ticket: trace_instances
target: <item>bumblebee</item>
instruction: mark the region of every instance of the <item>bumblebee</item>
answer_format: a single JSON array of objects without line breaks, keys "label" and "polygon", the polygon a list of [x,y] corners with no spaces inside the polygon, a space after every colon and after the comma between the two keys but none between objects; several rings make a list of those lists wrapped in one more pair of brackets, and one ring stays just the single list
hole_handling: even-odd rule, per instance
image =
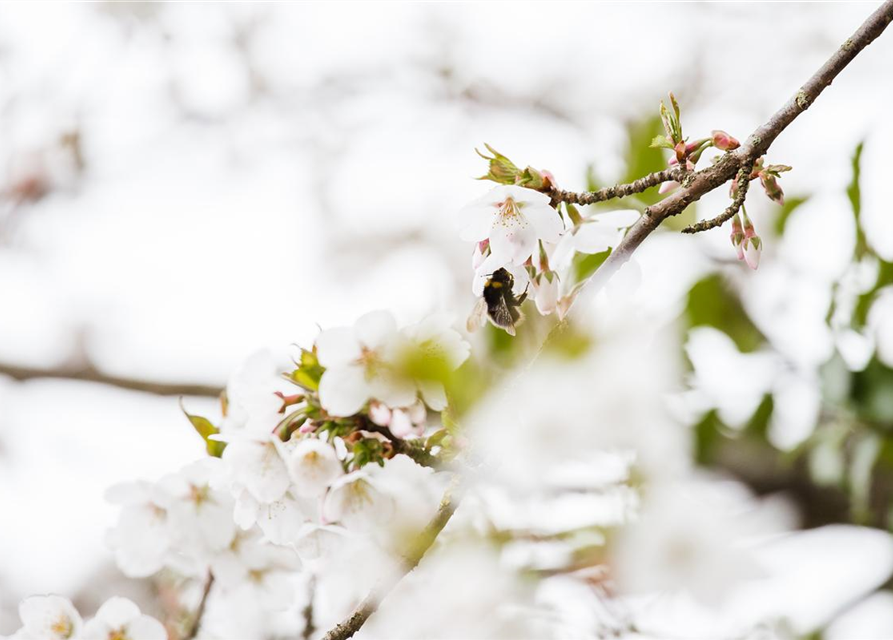
[{"label": "bumblebee", "polygon": [[518,297],[513,293],[514,281],[513,275],[504,268],[500,268],[496,271],[485,281],[483,295],[478,302],[468,321],[467,327],[469,331],[473,331],[482,325],[486,317],[493,325],[503,329],[511,336],[516,336],[515,326],[520,323],[523,317],[519,307],[527,299],[527,289]]}]

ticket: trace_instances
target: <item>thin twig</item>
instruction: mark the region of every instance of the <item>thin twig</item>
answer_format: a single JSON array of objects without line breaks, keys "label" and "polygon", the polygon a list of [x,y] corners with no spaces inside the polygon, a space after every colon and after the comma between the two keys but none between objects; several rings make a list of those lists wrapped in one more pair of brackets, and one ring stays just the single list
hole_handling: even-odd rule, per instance
[{"label": "thin twig", "polygon": [[731,204],[719,215],[711,219],[700,221],[683,229],[682,233],[691,234],[704,231],[721,226],[727,221],[737,214],[745,202],[747,192],[751,181],[750,176],[753,166],[753,161],[739,169],[736,179],[737,186],[738,186],[736,195]]},{"label": "thin twig", "polygon": [[582,285],[591,291],[597,290],[625,263],[644,240],[667,218],[679,214],[689,205],[733,178],[743,165],[765,153],[777,137],[802,113],[811,106],[822,92],[853,59],[882,33],[893,19],[893,0],[886,0],[827,61],[766,123],[761,126],[736,150],[726,153],[713,165],[689,176],[682,188],[647,209],[645,213],[629,230],[623,239],[592,277]]},{"label": "thin twig", "polygon": [[553,188],[546,193],[551,197],[553,202],[565,202],[571,204],[587,205],[640,193],[663,182],[672,181],[682,182],[685,172],[681,167],[677,166],[649,174],[631,183],[615,185],[591,192],[573,192]]},{"label": "thin twig", "polygon": [[304,627],[302,631],[302,640],[310,640],[315,630],[314,619],[314,603],[316,587],[316,576],[311,574],[308,581],[308,597],[307,602],[302,611],[302,616],[304,620]]},{"label": "thin twig", "polygon": [[345,640],[353,636],[376,610],[381,602],[397,584],[401,578],[413,570],[433,544],[454,513],[461,499],[460,478],[456,475],[444,495],[437,512],[434,517],[420,534],[404,556],[404,570],[401,576],[380,585],[374,589],[362,600],[348,617],[325,634],[322,640]]},{"label": "thin twig", "polygon": [[196,396],[219,397],[223,389],[217,386],[189,383],[169,383],[149,381],[135,378],[121,377],[103,373],[91,366],[76,369],[70,368],[43,368],[19,366],[0,362],[0,376],[7,376],[18,381],[26,381],[40,379],[56,379],[89,382],[130,390],[164,396]]},{"label": "thin twig", "polygon": [[201,598],[188,630],[183,636],[183,640],[193,640],[196,636],[200,627],[205,610],[209,594],[215,579],[213,575],[209,570],[204,586]]}]

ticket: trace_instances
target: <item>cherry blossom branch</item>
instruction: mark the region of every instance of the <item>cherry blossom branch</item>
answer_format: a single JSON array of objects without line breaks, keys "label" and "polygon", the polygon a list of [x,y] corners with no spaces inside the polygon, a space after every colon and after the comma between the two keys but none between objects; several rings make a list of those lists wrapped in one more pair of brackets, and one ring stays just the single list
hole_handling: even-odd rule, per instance
[{"label": "cherry blossom branch", "polygon": [[682,233],[691,234],[704,231],[721,226],[727,221],[736,215],[743,205],[745,201],[747,192],[751,181],[750,176],[753,166],[752,162],[740,168],[736,177],[738,188],[736,195],[733,201],[727,209],[722,213],[714,218],[706,220],[690,225],[682,230]]},{"label": "cherry blossom branch", "polygon": [[420,465],[436,469],[443,467],[443,464],[439,458],[431,453],[424,445],[422,440],[405,440],[395,435],[388,427],[376,425],[365,416],[360,416],[360,428],[363,430],[381,434],[386,438],[393,449],[394,453],[406,455]]},{"label": "cherry blossom branch", "polygon": [[738,149],[725,153],[714,165],[689,175],[681,188],[663,200],[649,207],[590,280],[582,285],[597,290],[627,261],[643,241],[667,218],[680,214],[686,207],[733,178],[742,167],[750,164],[766,152],[774,141],[797,117],[811,106],[822,92],[853,59],[882,33],[893,19],[893,0],[886,0],[825,63],[767,122],[755,130]]},{"label": "cherry blossom branch", "polygon": [[200,627],[210,592],[214,582],[214,575],[209,571],[207,578],[205,582],[201,598],[199,604],[191,622],[189,629],[183,637],[183,640],[193,640],[196,636]]},{"label": "cherry blossom branch", "polygon": [[378,586],[367,595],[347,618],[326,633],[322,640],[345,640],[353,636],[376,610],[382,601],[405,575],[412,571],[419,563],[453,515],[461,499],[460,478],[457,473],[453,478],[442,499],[436,514],[420,534],[404,556],[404,570],[401,576]]},{"label": "cherry blossom branch", "polygon": [[40,368],[20,366],[0,362],[0,376],[7,376],[22,382],[38,379],[56,379],[89,382],[162,396],[196,396],[219,397],[224,388],[210,385],[187,383],[169,383],[149,381],[135,378],[121,377],[103,373],[89,364],[85,367]]},{"label": "cherry blossom branch", "polygon": [[648,189],[667,181],[676,181],[682,183],[685,173],[682,167],[677,166],[649,174],[631,183],[619,184],[591,192],[574,192],[553,188],[545,193],[552,198],[553,203],[564,202],[571,204],[587,205],[640,193]]}]

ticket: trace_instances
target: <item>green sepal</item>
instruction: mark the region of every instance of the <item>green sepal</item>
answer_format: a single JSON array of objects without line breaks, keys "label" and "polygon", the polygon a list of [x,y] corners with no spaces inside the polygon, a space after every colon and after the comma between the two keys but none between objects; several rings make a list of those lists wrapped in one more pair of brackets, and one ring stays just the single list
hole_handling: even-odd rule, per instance
[{"label": "green sepal", "polygon": [[180,407],[184,414],[197,432],[205,442],[207,453],[213,457],[221,457],[222,453],[226,446],[226,443],[219,441],[210,439],[210,435],[215,435],[219,433],[219,429],[215,426],[206,418],[188,413],[185,409],[181,397],[180,402]]}]

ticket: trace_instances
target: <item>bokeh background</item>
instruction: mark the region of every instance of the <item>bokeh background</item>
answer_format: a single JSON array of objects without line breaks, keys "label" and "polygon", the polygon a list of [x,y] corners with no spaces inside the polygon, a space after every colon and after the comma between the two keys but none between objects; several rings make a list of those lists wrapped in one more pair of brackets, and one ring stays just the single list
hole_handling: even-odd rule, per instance
[{"label": "bokeh background", "polygon": [[[204,447],[181,414],[177,395],[198,414],[214,412],[213,393],[242,359],[264,346],[285,357],[293,343],[310,345],[319,328],[349,323],[368,309],[389,308],[408,323],[433,310],[449,310],[461,324],[472,307],[470,246],[458,240],[454,212],[488,187],[471,179],[486,172],[474,149],[488,142],[520,164],[550,169],[564,189],[606,184],[662,167],[660,152],[648,150],[659,102],[671,89],[679,98],[685,132],[695,138],[719,127],[742,139],[770,116],[856,28],[877,3],[495,3],[157,4],[102,2],[90,4],[0,3],[0,634],[17,628],[16,603],[29,593],[62,592],[89,602],[142,588],[119,577],[102,539],[115,514],[102,497],[107,486],[123,480],[158,477],[197,457]],[[880,286],[893,283],[893,217],[888,197],[893,139],[893,33],[869,47],[773,145],[769,159],[795,168],[781,180],[789,200],[783,209],[756,192],[748,205],[765,245],[762,267],[753,274],[736,262],[726,229],[688,238],[669,230],[649,239],[637,255],[644,274],[634,302],[642,318],[683,326],[700,461],[740,477],[759,493],[784,492],[807,527],[849,521],[887,529],[893,458],[893,311]],[[853,637],[850,623],[893,632],[893,596],[883,595],[830,637]],[[720,189],[685,215],[711,217],[727,206]],[[862,141],[857,203],[853,194],[853,154]],[[871,558],[844,556],[851,571],[870,565]],[[106,378],[115,384],[52,378],[56,375]],[[120,387],[157,385],[165,395]],[[828,553],[852,552],[837,538]],[[864,235],[871,251],[853,254]]]}]

